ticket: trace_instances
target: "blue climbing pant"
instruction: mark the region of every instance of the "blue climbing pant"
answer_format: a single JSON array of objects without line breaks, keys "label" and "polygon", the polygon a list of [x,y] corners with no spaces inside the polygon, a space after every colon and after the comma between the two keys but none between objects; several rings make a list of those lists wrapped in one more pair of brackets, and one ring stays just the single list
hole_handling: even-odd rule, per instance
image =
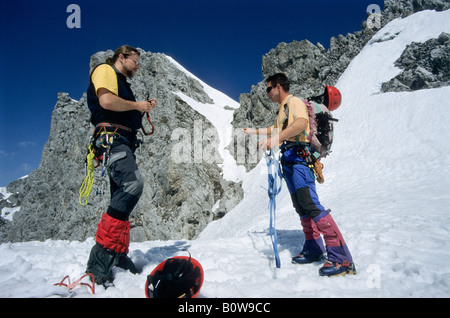
[{"label": "blue climbing pant", "polygon": [[[305,237],[305,242],[301,254],[316,255],[322,254],[327,251],[327,260],[341,264],[345,261],[352,263],[352,257],[342,235],[328,210],[323,207],[320,202],[316,191],[315,180],[309,168],[304,164],[298,161],[293,164],[282,160],[283,164],[283,175],[290,193],[294,208],[299,215]],[[325,242],[326,248],[325,248],[321,237],[321,233]]]}]

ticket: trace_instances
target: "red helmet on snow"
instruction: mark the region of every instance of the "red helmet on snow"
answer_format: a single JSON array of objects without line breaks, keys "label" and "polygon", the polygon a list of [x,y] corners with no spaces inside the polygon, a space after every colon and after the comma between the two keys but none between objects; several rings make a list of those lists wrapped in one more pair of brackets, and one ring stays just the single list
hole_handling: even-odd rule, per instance
[{"label": "red helmet on snow", "polygon": [[198,261],[193,258],[184,256],[177,256],[168,259],[159,264],[147,277],[147,280],[145,286],[145,294],[147,298],[197,298],[203,283],[204,276],[202,267]]},{"label": "red helmet on snow", "polygon": [[324,99],[324,103],[328,108],[331,111],[338,109],[342,101],[342,96],[340,92],[337,88],[329,86],[325,86]]}]

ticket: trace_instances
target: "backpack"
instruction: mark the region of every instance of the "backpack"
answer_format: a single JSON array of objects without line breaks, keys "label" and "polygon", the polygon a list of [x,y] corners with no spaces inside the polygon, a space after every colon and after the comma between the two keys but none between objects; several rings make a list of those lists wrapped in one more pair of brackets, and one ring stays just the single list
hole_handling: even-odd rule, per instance
[{"label": "backpack", "polygon": [[[309,119],[310,131],[309,135],[304,131],[305,135],[306,135],[312,149],[314,150],[313,155],[317,160],[326,157],[330,153],[333,140],[333,132],[334,128],[333,123],[339,120],[334,118],[330,110],[334,110],[338,108],[341,102],[341,94],[335,87],[325,86],[325,92],[321,95],[308,98],[303,101],[307,107]],[[285,105],[286,118],[288,118],[288,101]]]},{"label": "backpack", "polygon": [[315,155],[316,159],[325,158],[331,152],[331,148],[333,141],[333,132],[334,128],[333,123],[339,121],[333,117],[330,111],[324,104],[320,104],[307,98],[304,102],[307,107],[308,111],[310,127],[310,133],[307,138],[310,142],[311,147],[315,150],[314,157]]}]

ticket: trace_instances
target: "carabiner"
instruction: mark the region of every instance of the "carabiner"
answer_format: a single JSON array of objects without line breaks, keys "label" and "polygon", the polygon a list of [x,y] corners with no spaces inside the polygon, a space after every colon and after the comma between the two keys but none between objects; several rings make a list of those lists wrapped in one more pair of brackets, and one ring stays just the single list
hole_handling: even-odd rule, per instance
[{"label": "carabiner", "polygon": [[154,126],[151,121],[150,118],[149,113],[147,112],[144,113],[142,113],[142,118],[143,118],[145,114],[146,116],[148,121],[151,126],[151,132],[147,133],[145,129],[144,130],[144,125],[142,125],[142,130],[144,135],[148,136],[153,134],[154,132]]}]

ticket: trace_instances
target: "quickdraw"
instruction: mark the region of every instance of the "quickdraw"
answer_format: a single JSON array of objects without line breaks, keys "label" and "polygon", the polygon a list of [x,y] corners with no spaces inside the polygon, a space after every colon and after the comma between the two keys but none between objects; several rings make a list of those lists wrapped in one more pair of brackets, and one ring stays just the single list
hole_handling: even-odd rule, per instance
[{"label": "quickdraw", "polygon": [[142,117],[143,119],[145,115],[146,116],[148,121],[151,126],[151,131],[147,133],[145,129],[144,130],[144,125],[142,125],[142,130],[144,135],[148,136],[153,134],[154,132],[154,126],[151,121],[150,118],[149,114],[150,113],[146,112],[142,114]]},{"label": "quickdraw", "polygon": [[[69,275],[65,276],[60,283],[55,283],[54,286],[62,286],[67,287],[70,291],[79,285],[83,286],[87,286],[91,290],[92,294],[95,294],[95,282],[93,274],[89,273],[83,275],[79,278],[73,282],[70,281],[70,279]],[[89,277],[90,278],[91,284],[82,281],[85,277]],[[67,283],[64,283],[65,280],[67,280]]]}]

